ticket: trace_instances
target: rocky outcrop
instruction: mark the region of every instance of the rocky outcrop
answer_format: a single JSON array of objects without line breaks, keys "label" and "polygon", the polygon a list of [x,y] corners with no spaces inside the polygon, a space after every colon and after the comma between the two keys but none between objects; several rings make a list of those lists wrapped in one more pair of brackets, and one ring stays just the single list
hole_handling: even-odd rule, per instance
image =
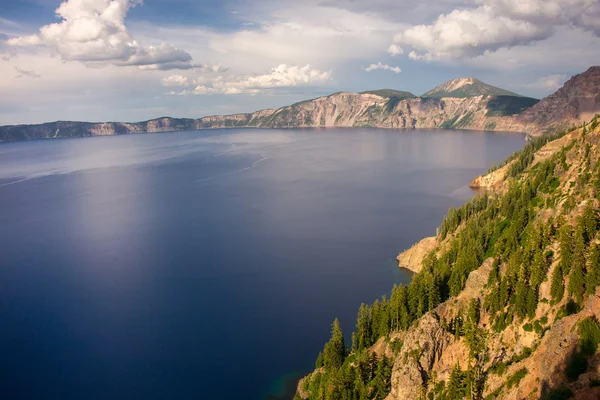
[{"label": "rocky outcrop", "polygon": [[414,245],[409,249],[399,254],[397,258],[400,267],[405,268],[416,273],[421,272],[423,259],[437,247],[438,242],[436,237],[427,237]]},{"label": "rocky outcrop", "polygon": [[595,114],[600,112],[600,66],[593,66],[583,73],[574,76],[568,81],[555,93],[545,98],[535,105],[524,112],[517,118],[520,123],[525,126],[528,134],[538,135],[550,130],[563,129],[578,125],[590,120]]},{"label": "rocky outcrop", "polygon": [[421,318],[418,323],[408,330],[404,339],[404,344],[401,351],[397,357],[395,363],[398,367],[393,369],[392,378],[392,390],[386,399],[390,400],[401,399],[418,399],[422,393],[422,388],[427,385],[434,367],[440,360],[444,352],[454,340],[453,335],[443,329],[438,320],[433,313],[428,313]]},{"label": "rocky outcrop", "polygon": [[489,173],[485,175],[481,175],[475,178],[468,186],[474,189],[490,189],[495,188],[501,185],[505,178],[510,167],[511,163],[508,164]]}]

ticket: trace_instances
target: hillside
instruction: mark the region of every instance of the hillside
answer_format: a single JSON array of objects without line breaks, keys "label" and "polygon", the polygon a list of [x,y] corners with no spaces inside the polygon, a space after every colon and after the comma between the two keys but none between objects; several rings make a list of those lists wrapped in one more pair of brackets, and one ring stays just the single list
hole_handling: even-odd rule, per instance
[{"label": "hillside", "polygon": [[378,90],[364,91],[358,94],[372,94],[387,98],[412,98],[417,97],[413,93],[405,91],[401,91],[392,89],[382,89]]},{"label": "hillside", "polygon": [[394,286],[390,296],[360,307],[351,345],[346,346],[337,319],[333,324],[331,338],[317,358],[315,371],[299,382],[296,399],[538,399],[600,399],[600,220],[600,114],[588,126],[533,140],[522,150],[478,180],[490,189],[458,209],[450,209],[435,237],[426,239],[398,257],[402,261],[410,260],[410,268],[417,271],[409,285]]},{"label": "hillside", "polygon": [[600,67],[592,67],[587,71],[574,77],[557,92],[541,101],[512,93],[486,84],[473,78],[464,78],[446,82],[421,97],[415,97],[412,93],[388,89],[357,93],[341,92],[279,108],[275,110],[267,109],[251,113],[210,116],[197,119],[181,119],[166,117],[135,123],[113,122],[99,123],[64,121],[33,125],[0,126],[0,141],[12,141],[36,139],[81,137],[169,131],[248,127],[263,128],[332,127],[371,127],[399,129],[442,128],[521,132],[536,136],[587,121],[600,109]]},{"label": "hillside", "polygon": [[489,85],[475,78],[455,78],[440,85],[425,93],[421,97],[443,98],[450,97],[454,97],[461,98],[477,96],[500,96],[523,97],[515,93]]},{"label": "hillside", "polygon": [[522,124],[516,123],[511,113],[519,109],[520,105],[512,106],[514,97],[502,100],[493,96],[485,97],[481,96],[466,98],[450,98],[386,97],[392,93],[385,91],[385,95],[365,93],[353,93],[343,92],[298,103],[275,110],[262,110],[254,113],[204,117],[199,119],[178,119],[166,117],[143,122],[131,123],[112,122],[104,123],[76,122],[56,122],[34,125],[0,126],[0,141],[11,141],[52,138],[67,138],[187,130],[252,127],[261,128],[332,127],[368,127],[391,128],[444,128],[511,131],[521,132],[525,129]]},{"label": "hillside", "polygon": [[519,118],[519,123],[529,126],[532,134],[540,134],[550,130],[557,130],[579,125],[591,119],[596,113],[600,112],[600,66],[593,66],[583,73],[574,76],[564,84],[562,88],[525,111]]}]

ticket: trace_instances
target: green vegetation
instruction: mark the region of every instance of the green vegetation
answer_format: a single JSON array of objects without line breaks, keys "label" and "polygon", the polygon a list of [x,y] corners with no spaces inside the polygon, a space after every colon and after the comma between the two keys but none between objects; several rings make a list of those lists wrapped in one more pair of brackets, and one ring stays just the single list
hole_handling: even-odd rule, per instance
[{"label": "green vegetation", "polygon": [[521,113],[524,110],[538,103],[538,99],[526,97],[505,95],[497,95],[499,96],[494,96],[488,101],[486,117],[490,117],[509,116]]},{"label": "green vegetation", "polygon": [[413,93],[405,91],[401,91],[392,89],[381,89],[379,90],[372,90],[360,92],[360,94],[372,94],[380,96],[386,98],[394,98],[401,99],[412,98],[417,97]]},{"label": "green vegetation", "polygon": [[506,382],[507,388],[511,388],[514,386],[518,385],[521,380],[526,376],[528,372],[526,368],[522,368],[509,377]]},{"label": "green vegetation", "polygon": [[595,354],[597,350],[600,343],[600,325],[597,320],[593,317],[588,317],[580,322],[578,326],[580,338],[580,346],[583,353],[589,356],[591,356]]},{"label": "green vegetation", "polygon": [[[525,331],[541,335],[548,327],[548,315],[535,320],[538,303],[561,304],[555,320],[579,312],[585,299],[600,283],[600,247],[597,243],[599,226],[597,203],[588,199],[600,199],[600,162],[593,161],[585,139],[579,139],[532,167],[535,152],[551,140],[564,136],[566,131],[551,137],[533,140],[522,151],[512,155],[507,188],[503,193],[483,193],[457,209],[451,207],[438,230],[438,242],[443,243],[423,259],[421,272],[415,274],[408,285],[395,285],[389,297],[384,296],[370,305],[362,304],[359,309],[350,348],[345,348],[338,321],[334,321],[331,338],[316,362],[318,370],[304,381],[309,399],[366,399],[385,397],[390,388],[391,361],[383,357],[379,358],[368,350],[382,337],[389,338],[391,333],[408,330],[417,320],[463,290],[469,275],[487,259],[493,260],[482,302],[474,299],[449,320],[440,319],[436,312],[432,314],[444,329],[463,340],[469,351],[468,367],[463,371],[457,363],[446,383],[427,376],[430,398],[451,400],[469,396],[481,399],[487,373],[503,375],[510,366],[532,355],[536,348],[527,348],[507,361],[496,362],[486,371],[484,366],[489,365],[488,343],[489,329],[500,332],[513,323],[519,323]],[[579,324],[580,345],[578,350],[569,361],[566,375],[573,380],[587,369],[589,356],[596,352],[600,342],[600,324],[590,317]],[[577,178],[572,186],[563,184],[564,164],[579,159]],[[506,379],[505,388],[516,387],[528,372],[522,367]],[[551,299],[541,298],[540,287],[545,282],[549,283]],[[489,327],[480,326],[481,313],[489,314]],[[541,219],[539,213],[549,207],[555,212]],[[402,342],[396,341],[393,348],[394,355],[401,351]],[[562,388],[543,398],[560,398]],[[409,356],[419,359],[421,353],[415,349]],[[574,215],[567,216],[578,205],[580,210]]]},{"label": "green vegetation", "polygon": [[474,115],[472,111],[470,111],[459,119],[458,122],[453,125],[454,128],[462,128],[468,125],[472,120]]}]

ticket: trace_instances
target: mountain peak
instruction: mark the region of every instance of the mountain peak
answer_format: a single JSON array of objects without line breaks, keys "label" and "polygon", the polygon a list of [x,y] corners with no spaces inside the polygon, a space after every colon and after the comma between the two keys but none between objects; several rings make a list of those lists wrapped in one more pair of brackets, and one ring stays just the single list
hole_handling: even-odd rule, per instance
[{"label": "mountain peak", "polygon": [[435,98],[448,97],[456,97],[461,98],[478,96],[482,95],[511,96],[522,97],[515,93],[489,85],[473,77],[465,77],[463,78],[456,78],[448,81],[434,88],[423,95],[422,97],[431,97]]}]

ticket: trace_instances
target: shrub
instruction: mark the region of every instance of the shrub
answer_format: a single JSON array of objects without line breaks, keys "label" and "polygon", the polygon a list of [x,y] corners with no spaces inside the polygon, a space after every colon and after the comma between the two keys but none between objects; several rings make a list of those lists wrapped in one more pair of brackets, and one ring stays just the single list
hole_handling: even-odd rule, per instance
[{"label": "shrub", "polygon": [[600,343],[600,325],[597,320],[593,317],[588,317],[580,322],[578,325],[579,328],[580,344],[582,352],[587,355],[591,355],[595,354]]},{"label": "shrub", "polygon": [[526,376],[528,371],[526,368],[522,368],[516,372],[508,378],[506,384],[507,384],[507,388],[510,389],[514,386],[518,385],[521,380]]}]

